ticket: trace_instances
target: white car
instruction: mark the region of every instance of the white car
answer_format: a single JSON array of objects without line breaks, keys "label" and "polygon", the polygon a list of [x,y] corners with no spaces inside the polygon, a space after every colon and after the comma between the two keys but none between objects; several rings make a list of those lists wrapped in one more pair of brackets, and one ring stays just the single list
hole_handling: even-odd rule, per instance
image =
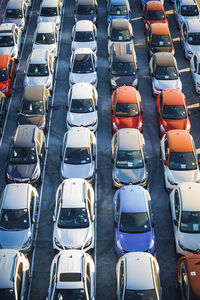
[{"label": "white car", "polygon": [[33,49],[44,49],[48,50],[53,54],[54,58],[57,58],[58,52],[58,37],[59,31],[58,33],[58,28],[55,23],[51,22],[39,22],[35,31],[33,43]]},{"label": "white car", "polygon": [[57,299],[59,300],[70,299],[74,299],[95,300],[95,266],[92,258],[89,254],[82,250],[62,250],[54,257],[51,265],[50,274],[50,278],[48,290],[48,295],[47,300]]},{"label": "white car", "polygon": [[170,206],[171,212],[172,222],[174,233],[175,242],[176,250],[177,254],[182,255],[187,255],[199,253],[200,249],[200,204],[199,200],[200,188],[200,184],[191,182],[185,182],[181,183],[174,188],[170,194]]},{"label": "white car", "polygon": [[196,93],[200,94],[200,64],[199,66],[200,62],[200,51],[197,52],[196,51],[190,60],[190,66],[192,78],[194,82],[195,88]]},{"label": "white car", "polygon": [[175,17],[178,24],[179,28],[181,28],[181,25],[184,21],[192,19],[199,19],[199,11],[198,6],[196,2],[196,0],[178,0],[174,2],[174,7]]},{"label": "white car", "polygon": [[116,267],[117,289],[117,300],[134,299],[147,299],[162,300],[162,289],[160,283],[159,266],[157,261],[155,257],[149,253],[145,252],[131,252],[123,255],[118,261]]},{"label": "white car", "polygon": [[97,30],[95,24],[91,23],[93,22],[89,20],[80,20],[73,26],[72,33],[72,39],[71,50],[74,51],[79,48],[89,48],[94,52],[96,53],[97,51],[97,40],[96,42],[97,36]]},{"label": "white car", "polygon": [[79,249],[87,251],[94,248],[95,233],[94,226],[95,215],[94,204],[94,192],[92,187],[86,180],[82,179],[74,178],[76,179],[67,179],[62,182],[57,189],[56,198],[55,208],[53,218],[54,225],[53,234],[53,247],[55,251],[59,251],[63,249]]},{"label": "white car", "polygon": [[69,84],[71,88],[73,84],[80,82],[86,82],[90,83],[95,87],[97,87],[97,59],[96,55],[91,49],[87,48],[79,48],[72,53],[70,60],[70,67]]},{"label": "white car", "polygon": [[41,85],[45,86],[47,88],[52,91],[53,90],[53,86],[54,80],[53,81],[54,73],[54,56],[48,51],[50,50],[40,49],[33,49],[27,60],[27,68],[25,72],[24,85],[24,87],[28,86]]},{"label": "white car", "polygon": [[180,31],[181,31],[181,40],[182,46],[184,50],[184,54],[187,59],[190,60],[194,53],[198,51],[200,51],[200,19],[190,19],[188,20],[187,20],[182,23]]},{"label": "white car", "polygon": [[43,0],[41,3],[39,12],[38,13],[37,23],[44,22],[54,22],[57,26],[60,31],[61,22],[61,18],[63,9],[63,2],[60,0]]},{"label": "white car", "polygon": [[163,167],[165,182],[165,186],[168,191],[170,191],[178,184],[182,182],[195,182],[199,183],[200,181],[199,162],[196,153],[195,145],[192,137],[187,130],[170,130],[163,136],[160,143],[161,147],[161,155]]},{"label": "white car", "polygon": [[98,115],[97,108],[98,100],[98,96],[96,88],[91,85],[92,84],[80,82],[73,85],[70,89],[68,95],[68,100],[67,111],[68,109],[66,120],[67,128],[69,129],[74,126],[83,126],[88,128],[94,132],[97,130],[98,124]]},{"label": "white car", "polygon": [[4,23],[0,25],[0,54],[3,55],[8,55],[10,56],[17,61],[19,60],[20,51],[21,45],[21,39],[22,33],[18,26],[16,24],[12,23]]}]

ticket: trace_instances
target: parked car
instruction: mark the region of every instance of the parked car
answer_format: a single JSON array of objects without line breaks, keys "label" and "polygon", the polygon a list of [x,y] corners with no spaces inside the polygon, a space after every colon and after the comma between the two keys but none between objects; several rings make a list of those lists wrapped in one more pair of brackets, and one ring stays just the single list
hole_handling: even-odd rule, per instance
[{"label": "parked car", "polygon": [[74,51],[71,56],[70,61],[70,65],[69,72],[70,70],[69,79],[69,84],[71,88],[73,84],[80,82],[86,82],[90,83],[95,87],[97,87],[97,59],[96,55],[91,49],[87,48],[79,48]]},{"label": "parked car", "polygon": [[174,11],[176,20],[178,24],[178,27],[181,28],[181,25],[184,21],[192,19],[199,19],[199,11],[198,6],[196,2],[196,0],[177,0],[175,1],[174,2]]},{"label": "parked car", "polygon": [[53,234],[53,247],[55,251],[59,251],[63,249],[79,249],[87,251],[94,248],[95,232],[94,223],[95,219],[94,196],[94,192],[92,187],[86,180],[82,179],[74,178],[76,179],[67,179],[62,182],[57,189],[56,198],[55,208],[53,218],[54,225]]},{"label": "parked car", "polygon": [[107,0],[107,21],[108,25],[111,21],[112,20],[117,18],[117,19],[121,18],[126,19],[129,21],[131,21],[131,12],[130,5],[128,0]]},{"label": "parked car", "polygon": [[167,17],[162,3],[160,2],[162,1],[148,1],[144,6],[142,12],[143,12],[144,28],[144,30],[145,34],[148,28],[149,28],[151,24],[156,23],[168,23]]},{"label": "parked car", "polygon": [[45,137],[43,131],[34,125],[19,125],[16,130],[15,134],[11,141],[10,147],[7,160],[6,177],[7,183],[12,183],[14,182],[23,183],[27,182],[37,186],[41,183],[42,166],[45,154],[46,148],[46,144]]},{"label": "parked car", "polygon": [[54,22],[60,31],[61,25],[61,20],[63,9],[63,1],[61,0],[43,0],[40,5],[40,9],[38,13],[37,23],[44,22]]},{"label": "parked car", "polygon": [[95,179],[95,170],[96,148],[96,138],[93,132],[87,128],[83,127],[71,127],[65,134],[63,140],[62,152],[61,157],[61,179],[72,178],[82,178],[87,180],[88,182],[93,184]]},{"label": "parked car", "polygon": [[184,54],[185,56],[189,61],[195,52],[200,51],[200,19],[191,19],[184,21],[181,25],[180,32],[181,30],[181,43],[184,50]]},{"label": "parked car", "polygon": [[98,12],[98,5],[96,0],[77,0],[75,3],[74,17],[75,21],[76,22],[82,20],[89,20],[93,22],[95,24],[97,24]]},{"label": "parked car", "polygon": [[22,184],[23,183],[18,184],[14,183],[6,186],[3,191],[1,196],[0,211],[0,242],[1,248],[9,249],[13,249],[21,251],[25,253],[29,253],[32,251],[34,243],[36,228],[37,216],[38,212],[39,198],[37,190],[31,185],[26,183]]},{"label": "parked car", "polygon": [[200,182],[200,176],[198,163],[198,159],[196,153],[195,145],[192,137],[188,131],[184,130],[170,130],[162,137],[161,142],[161,155],[163,167],[165,183],[165,186],[168,191],[170,191],[178,184],[182,182]]},{"label": "parked car", "polygon": [[117,88],[113,93],[111,97],[112,120],[112,132],[115,133],[118,129],[125,128],[134,128],[138,129],[142,134],[143,130],[143,122],[142,113],[143,113],[141,105],[141,98],[140,94],[134,87],[128,86],[124,86]]},{"label": "parked car", "polygon": [[78,299],[93,300],[95,293],[95,266],[92,258],[89,254],[82,250],[62,250],[54,257],[51,266],[50,273],[50,277],[47,300],[56,299],[70,299]]},{"label": "parked car", "polygon": [[86,127],[95,132],[97,130],[98,124],[98,111],[97,113],[98,105],[98,97],[97,90],[91,84],[87,83],[80,82],[73,85],[70,89],[68,94],[67,115],[66,120],[67,128],[69,129],[72,127],[76,126],[81,126]]},{"label": "parked car", "polygon": [[162,300],[162,290],[160,282],[160,277],[159,266],[157,261],[155,257],[149,253],[141,252],[131,252],[124,255],[119,259],[116,265],[117,291],[117,300],[134,299],[148,299]]},{"label": "parked car", "polygon": [[141,186],[133,185],[129,185],[123,187],[116,191],[113,199],[114,209],[115,238],[115,251],[118,258],[128,252],[135,252],[139,251],[148,252],[154,255],[155,253],[155,239],[154,226],[153,215],[151,209],[151,198],[148,191]]},{"label": "parked car", "polygon": [[7,99],[5,95],[0,90],[0,137],[2,136],[3,128],[6,115],[7,111]]},{"label": "parked car", "polygon": [[12,23],[2,23],[4,24],[0,24],[0,55],[8,55],[12,58],[17,62],[18,62],[20,54],[21,42],[21,37],[22,33],[18,26],[16,24]]},{"label": "parked car", "polygon": [[0,91],[2,91],[6,96],[10,96],[11,92],[11,86],[12,86],[15,74],[15,61],[8,55],[0,55]]},{"label": "parked car", "polygon": [[72,39],[71,50],[74,51],[79,48],[89,48],[94,52],[96,53],[97,51],[97,30],[95,24],[92,23],[92,21],[86,20],[81,20],[76,23],[75,24],[72,29]]},{"label": "parked car", "polygon": [[162,90],[169,88],[175,88],[180,90],[181,92],[182,88],[182,84],[180,79],[180,75],[175,57],[170,53],[166,52],[160,52],[153,54],[150,60],[149,65],[149,72],[151,77],[152,83],[152,92],[154,96],[158,95]]},{"label": "parked car", "polygon": [[170,208],[171,212],[172,222],[174,233],[175,245],[177,254],[181,255],[198,254],[200,250],[200,205],[198,196],[200,191],[200,187],[199,183],[191,182],[183,182],[178,185],[174,188],[170,194]]},{"label": "parked car", "polygon": [[189,113],[187,108],[185,96],[180,90],[176,89],[168,89],[161,91],[157,96],[156,102],[157,106],[158,118],[159,134],[161,138],[167,131],[175,129],[182,129],[186,130],[190,132],[191,126],[189,118]]},{"label": "parked car", "polygon": [[200,70],[199,66],[200,62],[200,50],[196,52],[192,56],[190,60],[190,66],[192,78],[195,86],[195,90],[197,94],[200,94]]},{"label": "parked car", "polygon": [[119,188],[123,185],[131,184],[135,184],[143,186],[143,187],[147,185],[148,174],[145,161],[145,142],[143,136],[138,129],[128,128],[124,128],[118,130],[113,136],[111,143],[112,159],[112,176],[113,186]]},{"label": "parked car", "polygon": [[28,259],[26,255],[16,250],[12,249],[0,249],[0,262],[1,260],[0,267],[0,299],[12,299],[14,300],[21,299],[27,300],[29,281],[30,265]]}]

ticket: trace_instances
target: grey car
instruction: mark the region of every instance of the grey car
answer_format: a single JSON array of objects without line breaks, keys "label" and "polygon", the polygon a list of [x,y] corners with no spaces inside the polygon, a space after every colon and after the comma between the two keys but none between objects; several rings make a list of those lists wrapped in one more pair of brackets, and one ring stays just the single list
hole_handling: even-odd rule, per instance
[{"label": "grey car", "polygon": [[145,161],[145,142],[143,136],[138,129],[128,128],[120,129],[113,135],[111,144],[112,154],[112,176],[113,186],[119,188],[123,185],[130,184],[137,184],[143,186],[143,187],[147,185],[148,174]]}]

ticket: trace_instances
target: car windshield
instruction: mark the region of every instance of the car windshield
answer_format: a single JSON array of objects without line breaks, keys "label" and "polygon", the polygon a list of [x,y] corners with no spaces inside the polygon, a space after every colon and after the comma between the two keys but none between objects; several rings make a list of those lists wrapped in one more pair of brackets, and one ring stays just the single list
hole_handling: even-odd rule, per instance
[{"label": "car windshield", "polygon": [[154,10],[156,11],[152,10],[149,10],[147,14],[147,19],[150,20],[163,20],[165,19],[165,15],[163,10]]},{"label": "car windshield", "polygon": [[143,168],[144,166],[144,164],[141,151],[139,150],[131,151],[127,151],[119,150],[117,155],[116,166],[118,168],[135,168]]},{"label": "car windshield", "polygon": [[91,156],[90,149],[85,147],[83,148],[74,148],[68,147],[66,150],[64,159],[64,163],[71,164],[86,164],[91,163]]},{"label": "car windshield", "polygon": [[124,300],[158,300],[158,296],[157,298],[156,291],[154,289],[142,290],[127,290],[127,288],[125,291],[125,295]]},{"label": "car windshield", "polygon": [[110,10],[110,15],[126,15],[128,14],[128,10],[126,5],[111,5]]},{"label": "car windshield", "polygon": [[91,54],[76,54],[72,71],[74,73],[92,73],[96,70],[94,70],[94,66],[92,61],[92,57]]},{"label": "car windshield", "polygon": [[15,297],[15,295],[14,290],[11,288],[0,288],[0,299],[13,300],[17,299]]},{"label": "car windshield", "polygon": [[200,233],[200,211],[182,211],[181,215],[180,230],[181,231],[187,233]]},{"label": "car windshield", "polygon": [[76,32],[75,36],[74,41],[79,42],[90,42],[95,40],[93,31],[76,31]]},{"label": "car windshield", "polygon": [[38,33],[36,37],[36,43],[39,44],[54,44],[55,42],[55,38],[53,33]]},{"label": "car windshield", "polygon": [[192,33],[188,33],[188,43],[192,45],[200,45],[200,32],[196,32]]},{"label": "car windshield", "polygon": [[167,47],[172,46],[170,36],[168,35],[152,35],[152,39],[151,44],[152,47]]},{"label": "car windshield", "polygon": [[174,170],[184,170],[182,171],[189,170],[193,170],[197,169],[197,166],[194,154],[193,152],[171,152],[170,154],[169,169]]},{"label": "car windshield", "polygon": [[20,9],[7,9],[5,14],[5,18],[8,19],[15,19],[22,18],[22,10]]},{"label": "car windshield", "polygon": [[90,97],[89,99],[72,99],[70,110],[71,113],[87,113],[94,112],[94,106],[93,101]]},{"label": "car windshield", "polygon": [[49,17],[58,16],[58,14],[57,7],[42,7],[40,14],[40,16]]},{"label": "car windshield", "polygon": [[136,75],[136,65],[135,63],[125,62],[113,62],[111,69],[111,71],[112,75],[117,76],[129,76]]},{"label": "car windshield", "polygon": [[25,207],[24,209],[2,209],[0,216],[0,229],[5,230],[21,230],[28,229],[29,227],[29,216],[28,211]]},{"label": "car windshield", "polygon": [[121,215],[119,227],[119,231],[126,233],[142,233],[150,231],[150,224],[148,216],[149,215],[145,212],[134,213],[128,212],[122,212]]},{"label": "car windshield", "polygon": [[130,41],[131,39],[131,35],[129,30],[128,29],[124,30],[120,30],[122,31],[114,29],[113,29],[111,33],[111,41]]},{"label": "car windshield", "polygon": [[138,104],[136,103],[117,103],[116,107],[115,116],[118,117],[134,117],[139,116],[139,111]]},{"label": "car windshield", "polygon": [[43,77],[43,76],[45,77],[49,75],[48,65],[46,64],[29,64],[27,75],[27,76],[34,77]]},{"label": "car windshield", "polygon": [[7,69],[5,68],[0,68],[0,82],[5,81],[8,79],[7,73]]},{"label": "car windshield", "polygon": [[197,5],[182,5],[181,8],[181,15],[184,16],[198,16],[199,14],[198,8]]},{"label": "car windshield", "polygon": [[25,115],[40,115],[44,114],[43,103],[43,101],[31,101],[24,99],[22,105],[21,113]]},{"label": "car windshield", "polygon": [[79,4],[77,8],[77,14],[84,15],[94,14],[95,12],[95,7],[92,5],[81,5]]},{"label": "car windshield", "polygon": [[163,110],[162,117],[165,119],[177,120],[184,119],[187,117],[186,111],[184,105],[164,105]]},{"label": "car windshield", "polygon": [[58,226],[59,228],[68,229],[82,228],[86,228],[89,226],[89,222],[88,215],[86,208],[61,208],[58,220]]},{"label": "car windshield", "polygon": [[26,148],[12,147],[11,152],[10,150],[9,162],[12,164],[33,164],[37,163],[37,156],[36,151],[34,147],[30,148]]},{"label": "car windshield", "polygon": [[14,46],[14,40],[12,35],[4,35],[6,36],[2,35],[4,36],[0,36],[0,47],[10,47]]},{"label": "car windshield", "polygon": [[170,67],[164,66],[157,66],[156,70],[155,77],[157,80],[177,80],[178,78],[178,74],[177,70],[175,66],[168,66]]},{"label": "car windshield", "polygon": [[83,300],[87,300],[86,294],[84,289],[55,289],[55,291],[54,295],[53,300]]}]

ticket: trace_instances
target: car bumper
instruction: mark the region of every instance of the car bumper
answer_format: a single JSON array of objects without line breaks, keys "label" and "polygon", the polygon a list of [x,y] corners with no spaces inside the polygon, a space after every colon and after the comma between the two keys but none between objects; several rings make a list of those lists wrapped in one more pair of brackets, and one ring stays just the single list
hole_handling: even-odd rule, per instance
[{"label": "car bumper", "polygon": [[[90,126],[83,126],[81,127],[86,127],[87,128],[91,131],[96,132],[97,131],[98,123],[98,122],[93,126],[88,125]],[[67,128],[68,130],[72,128],[73,127],[79,127],[77,126],[71,126],[67,121]]]},{"label": "car bumper", "polygon": [[53,240],[53,248],[55,253],[57,253],[61,251],[62,250],[69,250],[73,249],[80,250],[84,250],[86,252],[90,250],[94,249],[94,237],[91,243],[91,244],[83,248],[81,247],[76,247],[78,248],[74,247],[75,248],[71,247],[64,246],[62,247],[58,247],[55,243]]},{"label": "car bumper", "polygon": [[14,183],[29,183],[36,187],[38,187],[41,183],[41,176],[40,176],[37,178],[33,180],[29,179],[20,180],[16,178],[10,179],[6,176],[6,182],[7,184]]},{"label": "car bumper", "polygon": [[[84,179],[89,183],[92,185],[95,183],[95,172],[92,177],[88,179],[86,178],[82,178]],[[61,173],[60,176],[62,181],[66,179],[68,179],[68,177],[64,177]]]},{"label": "car bumper", "polygon": [[[117,182],[117,181],[113,179],[113,186],[117,188],[120,188],[125,185],[129,185],[130,183],[126,182],[128,183]],[[147,180],[143,181],[145,182],[139,182],[131,183],[133,185],[139,185],[143,187],[146,187],[147,185]]]}]

